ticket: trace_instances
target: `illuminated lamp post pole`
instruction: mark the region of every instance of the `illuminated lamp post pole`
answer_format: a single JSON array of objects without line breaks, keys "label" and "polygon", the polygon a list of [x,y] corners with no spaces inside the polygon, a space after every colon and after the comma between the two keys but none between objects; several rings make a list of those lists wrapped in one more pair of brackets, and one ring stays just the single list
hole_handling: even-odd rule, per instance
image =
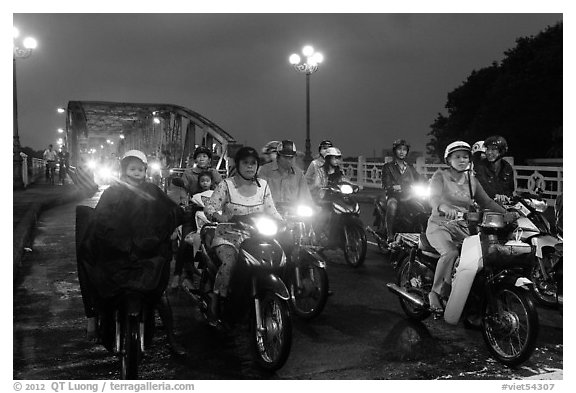
[{"label": "illuminated lamp post pole", "polygon": [[306,169],[312,160],[310,136],[310,75],[318,70],[320,64],[323,60],[323,54],[314,51],[313,47],[308,45],[303,48],[302,52],[306,59],[302,62],[300,55],[296,54],[292,54],[289,58],[289,62],[293,65],[294,69],[306,75],[306,130],[305,153],[304,162]]},{"label": "illuminated lamp post pole", "polygon": [[20,58],[24,59],[30,57],[37,44],[36,39],[29,37],[25,38],[22,42],[22,47],[18,46],[16,40],[19,36],[19,32],[17,28],[13,27],[13,37],[14,41],[13,48],[13,125],[14,129],[13,134],[13,189],[23,189],[24,185],[22,175],[22,166],[21,147],[19,139],[18,120],[17,97],[16,59]]}]

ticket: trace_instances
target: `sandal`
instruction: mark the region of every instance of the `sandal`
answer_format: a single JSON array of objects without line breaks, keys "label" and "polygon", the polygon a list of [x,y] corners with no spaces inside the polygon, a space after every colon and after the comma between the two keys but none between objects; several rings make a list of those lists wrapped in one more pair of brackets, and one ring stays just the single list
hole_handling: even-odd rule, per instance
[{"label": "sandal", "polygon": [[434,313],[442,313],[444,312],[444,308],[439,294],[433,291],[431,291],[428,295],[429,300],[429,304],[430,310]]}]

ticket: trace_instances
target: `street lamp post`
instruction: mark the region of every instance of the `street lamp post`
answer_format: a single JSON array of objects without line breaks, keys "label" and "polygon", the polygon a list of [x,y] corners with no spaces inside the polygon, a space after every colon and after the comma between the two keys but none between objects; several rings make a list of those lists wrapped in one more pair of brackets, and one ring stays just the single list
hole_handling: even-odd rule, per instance
[{"label": "street lamp post", "polygon": [[299,54],[292,54],[289,58],[289,62],[293,65],[294,69],[306,75],[306,131],[305,152],[304,163],[307,168],[312,160],[310,136],[310,75],[318,70],[320,64],[323,60],[323,56],[320,52],[315,52],[312,46],[305,46],[302,51],[303,55],[307,58],[303,63]]},{"label": "street lamp post", "polygon": [[22,189],[24,186],[22,175],[22,166],[21,147],[19,139],[18,126],[17,91],[16,66],[16,58],[26,58],[30,56],[33,50],[37,45],[35,39],[28,37],[22,41],[22,46],[19,46],[16,40],[19,36],[18,30],[14,27],[13,34],[14,41],[13,48],[13,125],[14,129],[13,134],[13,189]]}]

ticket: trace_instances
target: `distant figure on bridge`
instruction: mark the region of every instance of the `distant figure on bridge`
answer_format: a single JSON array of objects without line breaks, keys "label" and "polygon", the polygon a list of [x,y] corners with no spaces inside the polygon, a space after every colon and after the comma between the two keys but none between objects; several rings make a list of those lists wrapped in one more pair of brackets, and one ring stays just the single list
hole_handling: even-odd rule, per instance
[{"label": "distant figure on bridge", "polygon": [[58,151],[59,173],[59,179],[62,185],[64,185],[65,179],[68,172],[70,155],[65,146],[62,146],[62,147],[59,153]]},{"label": "distant figure on bridge", "polygon": [[319,157],[318,157],[311,162],[305,173],[305,177],[309,187],[313,185],[318,169],[324,165],[326,152],[328,148],[333,147],[332,141],[328,140],[323,140],[319,145],[318,149],[319,153]]},{"label": "distant figure on bridge", "polygon": [[512,196],[515,189],[514,169],[508,162],[502,159],[508,150],[508,145],[506,140],[501,136],[495,135],[487,138],[484,142],[484,146],[486,150],[486,159],[479,162],[474,168],[475,174],[478,180],[490,198],[501,204],[505,202]]},{"label": "distant figure on bridge", "polygon": [[52,148],[54,147],[51,143],[48,148],[44,151],[43,155],[43,159],[45,160],[46,167],[45,176],[46,180],[50,180],[51,178],[53,181],[57,157],[58,159],[57,152]]},{"label": "distant figure on bridge", "polygon": [[184,354],[184,350],[174,341],[172,313],[164,292],[168,284],[172,254],[170,237],[175,228],[182,222],[182,210],[160,188],[146,181],[147,158],[143,152],[136,150],[127,151],[121,161],[121,174],[120,181],[116,182],[104,191],[96,207],[91,221],[80,247],[79,277],[86,314],[88,318],[87,333],[88,337],[94,337],[96,333],[96,319],[97,311],[103,299],[108,299],[128,289],[144,293],[155,303],[166,328],[167,338],[173,352],[179,355]]}]

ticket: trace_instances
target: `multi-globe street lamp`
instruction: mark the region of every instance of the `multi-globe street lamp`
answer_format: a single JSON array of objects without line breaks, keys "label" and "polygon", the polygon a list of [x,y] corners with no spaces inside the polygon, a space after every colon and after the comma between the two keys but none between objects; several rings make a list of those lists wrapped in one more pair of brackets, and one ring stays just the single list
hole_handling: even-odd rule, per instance
[{"label": "multi-globe street lamp", "polygon": [[323,56],[320,52],[315,52],[313,47],[309,45],[303,47],[302,52],[305,58],[304,62],[299,54],[292,54],[289,58],[289,62],[293,65],[294,69],[306,75],[306,131],[305,152],[304,163],[307,168],[312,160],[310,137],[310,75],[318,70],[320,64],[323,60]]},{"label": "multi-globe street lamp", "polygon": [[24,185],[22,175],[22,158],[20,154],[21,150],[20,140],[19,142],[18,123],[17,94],[16,63],[16,59],[19,58],[24,59],[30,57],[37,44],[36,40],[34,38],[28,37],[19,42],[18,39],[20,36],[19,31],[15,26],[13,29],[13,110],[13,125],[14,129],[13,136],[13,189],[19,189],[24,188]]}]

